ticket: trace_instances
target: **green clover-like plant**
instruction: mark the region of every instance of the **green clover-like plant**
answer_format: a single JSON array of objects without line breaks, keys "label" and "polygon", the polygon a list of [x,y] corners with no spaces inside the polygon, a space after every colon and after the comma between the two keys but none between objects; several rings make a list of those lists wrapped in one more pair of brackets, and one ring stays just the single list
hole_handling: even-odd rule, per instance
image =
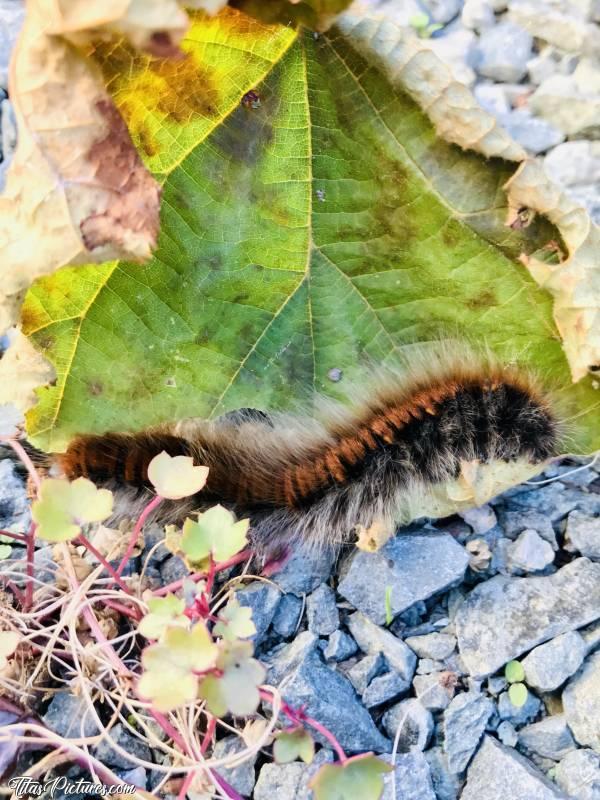
[{"label": "green clover-like plant", "polygon": [[42,482],[38,499],[32,503],[32,516],[37,525],[37,534],[40,538],[53,542],[61,542],[71,540],[80,534],[83,526],[89,523],[102,521],[112,514],[113,502],[112,492],[106,489],[99,489],[90,481],[84,478],[79,478],[72,482],[62,479],[47,479]]},{"label": "green clover-like plant", "polygon": [[143,617],[138,626],[139,633],[149,639],[159,640],[169,627],[188,627],[189,619],[182,613],[185,609],[185,601],[170,593],[163,597],[153,597],[148,600],[149,613]]},{"label": "green clover-like plant", "polygon": [[8,558],[10,555],[12,551],[12,547],[10,545],[6,544],[0,544],[0,560],[4,560]]},{"label": "green clover-like plant", "polygon": [[509,698],[513,706],[517,708],[524,706],[528,698],[528,690],[524,683],[518,682],[510,685],[508,692]]},{"label": "green clover-like plant", "polygon": [[22,638],[19,633],[11,631],[0,631],[0,671],[8,664],[8,657],[13,654]]},{"label": "green clover-like plant", "polygon": [[281,731],[276,734],[276,738],[273,747],[273,755],[276,762],[280,764],[288,763],[294,761],[299,758],[307,764],[311,764],[314,757],[314,741],[308,732],[302,727],[295,728]]},{"label": "green clover-like plant", "polygon": [[239,604],[238,600],[234,596],[219,614],[218,621],[215,625],[213,631],[215,635],[220,636],[224,639],[230,641],[252,637],[256,632],[256,628],[252,618],[252,609]]},{"label": "green clover-like plant", "polygon": [[265,670],[259,662],[252,657],[253,649],[251,643],[241,641],[233,642],[221,641],[220,652],[217,664],[219,675],[208,675],[200,682],[199,695],[206,701],[209,711],[219,718],[228,712],[238,716],[245,716],[256,711],[260,698],[258,689],[265,677]]},{"label": "green clover-like plant", "polygon": [[243,549],[247,542],[247,535],[249,520],[245,519],[236,522],[233,514],[221,505],[215,505],[198,516],[198,520],[186,519],[183,528],[183,535],[181,541],[181,548],[187,558],[193,562],[200,562],[211,555],[217,562],[227,560]]},{"label": "green clover-like plant", "polygon": [[432,34],[441,29],[442,29],[443,25],[436,23],[431,23],[427,14],[419,13],[414,15],[410,18],[409,23],[414,30],[416,31],[420,38],[430,38]]},{"label": "green clover-like plant", "polygon": [[151,645],[143,651],[142,662],[144,672],[139,681],[137,689],[140,696],[151,701],[156,709],[162,712],[170,711],[195,699],[197,695],[198,679],[196,672],[203,672],[215,666],[219,652],[203,622],[198,622],[189,630],[179,627],[169,627],[160,642]]},{"label": "green clover-like plant", "polygon": [[165,498],[177,500],[195,494],[204,487],[209,472],[208,467],[195,465],[192,457],[184,456],[171,456],[163,450],[150,461],[148,468],[148,478],[153,485],[158,495]]},{"label": "green clover-like plant", "polygon": [[505,679],[511,684],[524,681],[525,677],[525,671],[520,661],[512,660],[505,665]]},{"label": "green clover-like plant", "polygon": [[383,774],[394,770],[391,766],[377,758],[371,752],[348,759],[345,763],[325,764],[312,779],[309,784],[314,793],[315,800],[374,800],[379,800],[383,791]]}]

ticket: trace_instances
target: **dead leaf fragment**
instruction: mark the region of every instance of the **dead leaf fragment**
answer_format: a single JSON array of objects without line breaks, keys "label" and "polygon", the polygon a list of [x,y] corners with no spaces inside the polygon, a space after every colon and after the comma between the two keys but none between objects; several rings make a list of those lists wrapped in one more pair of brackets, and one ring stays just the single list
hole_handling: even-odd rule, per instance
[{"label": "dead leaf fragment", "polygon": [[506,185],[510,207],[509,214],[511,218],[523,207],[544,214],[559,230],[568,249],[568,257],[555,263],[532,257],[522,257],[523,262],[537,283],[552,294],[554,301],[554,319],[563,341],[563,345],[571,370],[573,381],[578,381],[590,372],[597,372],[600,366],[600,229],[594,225],[586,211],[571,200],[548,178],[539,162],[531,160],[523,163]]},{"label": "dead leaf fragment", "polygon": [[[150,256],[158,234],[160,189],[139,158],[124,124],[104,86],[99,72],[66,38],[48,33],[61,31],[45,0],[28,4],[28,13],[11,62],[10,88],[19,130],[19,144],[7,176],[5,193],[0,199],[0,262],[3,267],[0,294],[0,332],[16,322],[24,292],[35,279],[66,265],[105,261],[120,258],[142,261]],[[86,4],[89,12],[98,4]]]},{"label": "dead leaf fragment", "polygon": [[337,23],[342,32],[348,34],[363,56],[381,68],[393,86],[409,93],[428,115],[442,138],[463,148],[477,151],[489,157],[496,156],[512,161],[519,161],[526,157],[525,151],[504,131],[495,118],[480,107],[469,89],[454,79],[451,71],[428,46],[426,41],[419,39],[412,29],[403,27],[387,19],[385,9],[376,9],[360,0],[338,18]]},{"label": "dead leaf fragment", "polygon": [[377,519],[368,527],[362,525],[358,525],[356,530],[357,538],[356,545],[358,548],[367,552],[375,552],[381,548],[391,537],[395,531],[395,525],[385,521]]}]

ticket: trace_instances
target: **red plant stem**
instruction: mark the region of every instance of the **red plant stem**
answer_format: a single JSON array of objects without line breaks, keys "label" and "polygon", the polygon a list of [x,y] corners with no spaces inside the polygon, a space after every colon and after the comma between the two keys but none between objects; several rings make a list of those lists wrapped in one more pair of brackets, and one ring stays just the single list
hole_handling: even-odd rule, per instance
[{"label": "red plant stem", "polygon": [[0,530],[0,535],[6,536],[18,541],[27,542],[27,535],[23,534],[15,533],[8,531],[4,530]]},{"label": "red plant stem", "polygon": [[17,439],[8,437],[10,438],[3,439],[14,451],[26,468],[36,488],[36,493],[39,493],[41,486],[41,481],[33,463],[25,450]]},{"label": "red plant stem", "polygon": [[31,609],[33,601],[33,586],[34,566],[35,544],[35,532],[37,527],[36,523],[32,521],[27,535],[26,550],[27,563],[26,566],[26,574],[25,601],[23,605],[23,609],[26,613]]},{"label": "red plant stem", "polygon": [[179,792],[177,796],[177,800],[185,800],[188,791],[191,785],[194,778],[195,774],[194,772],[189,772],[184,779]]},{"label": "red plant stem", "polygon": [[213,738],[216,727],[216,717],[211,716],[208,722],[206,731],[202,741],[200,751],[202,755],[204,755],[212,738]]},{"label": "red plant stem", "polygon": [[[33,520],[26,536],[26,548],[27,562],[26,573],[27,577],[25,591],[25,601],[23,605],[23,610],[27,612],[31,609],[33,598],[33,587],[35,536],[36,525]],[[4,440],[14,451],[26,468],[29,475],[36,489],[36,495],[39,495],[41,487],[41,481],[33,463],[25,450],[19,441],[15,438],[9,437]]]},{"label": "red plant stem", "polygon": [[13,581],[7,579],[6,584],[6,588],[11,590],[21,605],[23,608],[26,601],[25,595],[16,585]]},{"label": "red plant stem", "polygon": [[[334,734],[317,721],[305,714],[303,710],[296,710],[291,707],[283,700],[281,704],[281,709],[286,716],[296,725],[304,723],[315,730],[329,742],[335,751],[341,763],[344,764],[348,759],[343,749],[334,735]],[[260,688],[259,693],[261,698],[269,703],[273,703],[273,696],[266,690]]]},{"label": "red plant stem", "polygon": [[[182,587],[184,581],[189,580],[196,582],[207,578],[207,572],[198,572],[177,580],[153,592],[153,596],[163,596],[171,592],[176,591]],[[252,555],[252,551],[247,549],[239,552],[231,558],[223,562],[215,564],[215,574],[245,561],[249,559]]]},{"label": "red plant stem", "polygon": [[179,733],[163,714],[150,707],[149,712],[151,715],[163,730],[180,748],[183,753],[187,754],[188,750],[185,742]]},{"label": "red plant stem", "polygon": [[348,760],[346,754],[333,733],[326,728],[319,722],[308,716],[303,715],[302,718],[304,722],[319,733],[330,743],[337,754],[340,761],[343,765]]},{"label": "red plant stem", "polygon": [[157,495],[151,500],[143,510],[138,519],[129,541],[126,551],[116,571],[116,576],[120,577],[131,556],[144,524],[149,515],[154,511],[163,500],[161,496]]},{"label": "red plant stem", "polygon": [[129,607],[111,599],[106,599],[100,598],[99,602],[102,602],[106,606],[114,609],[137,622],[140,621],[143,615],[137,607]]},{"label": "red plant stem", "polygon": [[209,770],[212,776],[215,781],[223,791],[230,800],[244,800],[218,773],[213,770]]},{"label": "red plant stem", "polygon": [[209,556],[209,567],[204,595],[209,598],[212,593],[215,578],[216,574],[216,564],[213,557],[212,552]]},{"label": "red plant stem", "polygon": [[125,593],[132,595],[132,592],[119,576],[111,565],[83,534],[80,534],[75,541],[75,543],[83,545],[104,567],[114,580]]}]

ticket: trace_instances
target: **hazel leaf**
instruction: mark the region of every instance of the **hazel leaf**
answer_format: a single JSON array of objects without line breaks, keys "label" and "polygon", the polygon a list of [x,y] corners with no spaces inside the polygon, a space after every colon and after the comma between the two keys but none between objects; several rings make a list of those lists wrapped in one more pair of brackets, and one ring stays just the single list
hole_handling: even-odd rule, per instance
[{"label": "hazel leaf", "polygon": [[520,661],[512,660],[505,665],[505,677],[508,682],[512,684],[524,681],[525,677],[525,671]]},{"label": "hazel leaf", "polygon": [[219,620],[215,625],[213,631],[215,635],[220,636],[224,639],[231,641],[248,638],[252,636],[256,633],[256,628],[252,618],[252,608],[241,606],[236,598],[232,598],[227,605],[219,614]]},{"label": "hazel leaf", "polygon": [[170,626],[187,627],[189,620],[183,613],[185,606],[185,601],[170,593],[163,597],[154,597],[148,600],[149,613],[143,617],[138,626],[138,632],[149,639],[159,640]]},{"label": "hazel leaf", "polygon": [[197,521],[187,518],[184,524],[181,545],[181,549],[190,560],[196,562],[203,560],[211,554],[217,562],[226,560],[242,550],[247,542],[247,534],[249,523],[247,519],[236,522],[233,514],[221,505],[216,505],[199,515]]},{"label": "hazel leaf", "polygon": [[88,479],[81,477],[70,483],[70,497],[69,512],[74,518],[83,523],[99,522],[104,520],[112,514],[113,502],[112,492],[106,489],[99,489]]},{"label": "hazel leaf", "polygon": [[0,631],[0,671],[8,664],[8,657],[13,654],[22,638],[19,633],[11,631]]},{"label": "hazel leaf", "polygon": [[314,800],[355,800],[359,798],[363,800],[379,800],[383,791],[383,774],[392,771],[394,768],[377,758],[372,754],[368,753],[351,758],[344,763],[326,764],[319,770],[309,783],[309,787],[314,791]]},{"label": "hazel leaf", "polygon": [[233,643],[223,642],[217,665],[221,673],[220,675],[209,674],[200,681],[199,694],[206,701],[209,711],[219,718],[228,712],[238,716],[245,716],[256,711],[260,698],[258,689],[265,677],[265,670],[259,662],[252,657],[253,649],[251,643],[238,641]]},{"label": "hazel leaf", "polygon": [[528,694],[527,686],[520,682],[510,684],[508,691],[509,699],[514,707],[521,708],[527,702]]},{"label": "hazel leaf", "polygon": [[311,764],[314,756],[314,741],[308,732],[304,729],[300,727],[295,729],[282,731],[277,734],[273,747],[273,753],[275,760],[278,764],[283,764],[291,762],[299,758],[307,764]]},{"label": "hazel leaf", "polygon": [[38,526],[37,534],[40,538],[54,542],[67,541],[79,535],[83,524],[104,520],[112,513],[113,501],[112,492],[106,489],[99,489],[90,481],[84,478],[79,478],[72,482],[62,479],[47,479],[42,482],[39,497],[32,505],[32,517]]},{"label": "hazel leaf", "polygon": [[153,485],[158,495],[165,498],[177,500],[195,494],[204,487],[208,474],[208,467],[194,465],[193,458],[186,456],[171,456],[163,451],[152,459],[148,467],[148,478]]},{"label": "hazel leaf", "polygon": [[203,622],[197,622],[190,631],[180,627],[168,627],[161,642],[151,645],[144,650],[142,656],[143,674],[138,683],[138,692],[140,696],[151,701],[156,709],[163,712],[170,711],[195,699],[198,686],[198,678],[194,673],[214,668],[218,655],[218,650]]}]

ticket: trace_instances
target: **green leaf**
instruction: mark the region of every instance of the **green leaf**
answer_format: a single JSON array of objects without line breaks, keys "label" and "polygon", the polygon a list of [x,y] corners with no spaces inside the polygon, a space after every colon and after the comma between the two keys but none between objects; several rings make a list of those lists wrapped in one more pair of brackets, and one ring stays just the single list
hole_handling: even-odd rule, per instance
[{"label": "green leaf", "polygon": [[212,553],[214,559],[218,562],[227,560],[244,548],[246,544],[249,520],[241,520],[235,523],[235,516],[219,504],[198,515],[197,522],[187,518],[183,527],[183,536],[181,542],[181,549],[190,561],[198,562],[204,559]]},{"label": "green leaf", "polygon": [[42,482],[39,497],[32,505],[32,516],[37,525],[37,537],[54,542],[68,541],[80,534],[82,525],[106,519],[112,512],[113,501],[112,492],[105,489],[99,489],[90,481],[84,478],[79,478],[71,483],[62,479],[47,479]]},{"label": "green leaf", "polygon": [[193,458],[185,456],[170,456],[167,452],[163,451],[152,459],[148,467],[148,478],[153,485],[158,495],[170,499],[179,499],[193,495],[201,490],[205,484],[209,471],[207,467],[194,465]]},{"label": "green leaf", "polygon": [[199,696],[206,700],[208,708],[215,716],[222,717],[228,712],[238,716],[245,716],[256,711],[260,698],[258,689],[265,677],[265,671],[261,664],[252,657],[253,649],[251,643],[238,641],[231,643],[223,641],[220,646],[220,654],[216,665],[222,674],[218,675],[209,675],[202,679],[199,689]]},{"label": "green leaf", "polygon": [[351,0],[267,0],[232,0],[231,5],[258,19],[271,23],[279,22],[285,25],[296,24],[302,24],[317,30],[326,29],[331,23],[334,16],[342,11],[350,4]]},{"label": "green leaf", "polygon": [[429,24],[430,20],[428,15],[423,13],[419,13],[412,16],[409,21],[410,25],[417,30],[425,29]]},{"label": "green leaf", "polygon": [[392,767],[369,753],[351,758],[343,764],[325,764],[309,782],[309,787],[313,789],[315,800],[374,800],[379,800],[383,791],[383,773],[394,771]]},{"label": "green leaf", "polygon": [[524,706],[527,701],[528,695],[527,687],[523,683],[517,682],[519,683],[512,683],[508,690],[509,698],[513,706],[517,708]]},{"label": "green leaf", "polygon": [[241,606],[235,597],[228,602],[226,607],[219,613],[218,617],[219,621],[215,625],[213,631],[216,636],[220,636],[229,641],[233,641],[239,638],[243,639],[253,636],[256,632],[256,628],[252,618],[252,608]]},{"label": "green leaf", "polygon": [[273,747],[273,753],[275,761],[280,764],[288,763],[294,761],[299,758],[308,764],[312,763],[314,755],[314,741],[308,732],[301,727],[291,730],[285,730],[277,733]]},{"label": "green leaf", "polygon": [[[188,59],[166,62],[132,52],[126,45],[98,44],[95,56],[145,162],[163,184],[161,230],[155,257],[143,265],[121,262],[64,269],[39,281],[28,293],[23,312],[23,330],[56,368],[56,384],[40,391],[38,404],[28,413],[28,430],[38,447],[60,450],[74,433],[132,429],[189,416],[213,417],[238,406],[289,408],[312,389],[345,400],[352,392],[352,379],[363,381],[367,364],[392,362],[414,344],[452,335],[487,344],[500,358],[532,368],[556,387],[566,416],[572,418],[572,449],[586,452],[600,448],[599,399],[589,376],[574,385],[553,317],[552,296],[538,286],[519,259],[561,239],[559,231],[538,215],[527,227],[506,228],[508,209],[504,185],[518,166],[498,158],[489,159],[441,140],[427,116],[384,72],[375,43],[367,63],[356,31],[336,29],[318,37],[285,27],[270,28],[228,8],[211,21],[198,16],[184,41]],[[328,378],[333,367],[344,371],[340,382]]]},{"label": "green leaf", "polygon": [[392,598],[392,586],[386,586],[385,595],[385,605],[386,625],[390,625],[393,620],[392,606],[391,602]]},{"label": "green leaf", "polygon": [[196,698],[198,687],[198,678],[194,673],[208,670],[214,667],[217,661],[218,651],[204,623],[198,621],[190,631],[180,627],[171,627],[167,629],[161,642],[149,646],[142,652],[142,663],[144,670],[137,687],[138,693],[143,699],[151,700],[156,709],[163,712],[172,710]]},{"label": "green leaf", "polygon": [[0,546],[0,560],[4,560],[8,558],[10,555],[12,551],[12,547],[9,545],[3,544],[1,545]]},{"label": "green leaf", "polygon": [[514,660],[507,663],[505,667],[505,676],[507,681],[512,684],[523,681],[525,678],[525,672],[521,662]]},{"label": "green leaf", "polygon": [[138,626],[139,633],[149,639],[160,639],[169,626],[187,627],[189,620],[183,613],[185,606],[184,600],[170,593],[163,597],[151,598],[148,602],[149,613],[143,617]]}]

